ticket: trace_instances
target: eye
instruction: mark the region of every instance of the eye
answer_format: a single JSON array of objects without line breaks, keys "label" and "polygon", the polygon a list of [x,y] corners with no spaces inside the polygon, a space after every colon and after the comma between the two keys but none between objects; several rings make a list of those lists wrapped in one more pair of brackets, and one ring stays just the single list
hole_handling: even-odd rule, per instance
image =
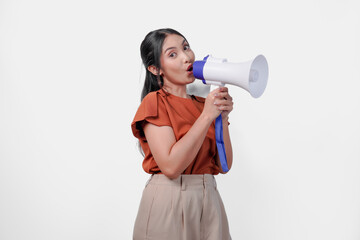
[{"label": "eye", "polygon": [[169,55],[169,57],[173,57],[171,58],[176,57],[176,53],[175,52],[171,52]]},{"label": "eye", "polygon": [[184,50],[186,50],[190,49],[190,46],[188,45],[184,45]]}]

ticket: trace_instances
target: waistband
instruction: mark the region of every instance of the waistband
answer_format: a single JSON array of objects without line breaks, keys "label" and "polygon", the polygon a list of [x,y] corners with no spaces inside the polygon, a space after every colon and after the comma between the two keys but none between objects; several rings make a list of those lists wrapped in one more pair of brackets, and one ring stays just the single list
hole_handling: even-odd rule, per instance
[{"label": "waistband", "polygon": [[175,179],[171,179],[167,177],[163,174],[153,174],[148,181],[146,185],[149,184],[161,185],[176,186],[181,186],[182,190],[186,190],[186,186],[192,186],[201,185],[205,187],[213,187],[217,188],[216,180],[215,179],[214,175],[208,174],[184,174]]}]

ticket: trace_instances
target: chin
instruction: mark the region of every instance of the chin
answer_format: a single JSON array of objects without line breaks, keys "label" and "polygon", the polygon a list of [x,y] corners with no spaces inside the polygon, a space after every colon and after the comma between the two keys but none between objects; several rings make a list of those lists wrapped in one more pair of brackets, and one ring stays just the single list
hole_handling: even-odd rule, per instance
[{"label": "chin", "polygon": [[190,76],[192,77],[189,77],[189,82],[187,83],[193,83],[195,81],[195,77],[194,76]]}]

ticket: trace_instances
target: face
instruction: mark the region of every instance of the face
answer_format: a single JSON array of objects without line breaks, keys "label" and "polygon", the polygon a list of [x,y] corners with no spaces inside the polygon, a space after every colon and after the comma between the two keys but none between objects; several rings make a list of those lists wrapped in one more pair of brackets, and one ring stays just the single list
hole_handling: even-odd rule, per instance
[{"label": "face", "polygon": [[164,78],[164,84],[185,85],[192,82],[196,79],[195,78],[192,71],[192,65],[195,59],[195,56],[188,43],[183,37],[175,34],[169,34],[165,39],[163,43],[161,57],[160,61],[161,63],[160,75]]}]

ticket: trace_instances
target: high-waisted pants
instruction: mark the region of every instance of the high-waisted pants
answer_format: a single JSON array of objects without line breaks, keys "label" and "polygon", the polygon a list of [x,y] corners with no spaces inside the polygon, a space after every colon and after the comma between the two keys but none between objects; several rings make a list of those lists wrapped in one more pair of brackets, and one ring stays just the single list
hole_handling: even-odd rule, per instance
[{"label": "high-waisted pants", "polygon": [[162,174],[156,174],[151,176],[143,192],[143,193],[134,227],[133,240],[229,240],[231,239],[227,217],[222,200],[219,194],[214,176],[209,174],[182,175],[175,179],[170,179]]}]

